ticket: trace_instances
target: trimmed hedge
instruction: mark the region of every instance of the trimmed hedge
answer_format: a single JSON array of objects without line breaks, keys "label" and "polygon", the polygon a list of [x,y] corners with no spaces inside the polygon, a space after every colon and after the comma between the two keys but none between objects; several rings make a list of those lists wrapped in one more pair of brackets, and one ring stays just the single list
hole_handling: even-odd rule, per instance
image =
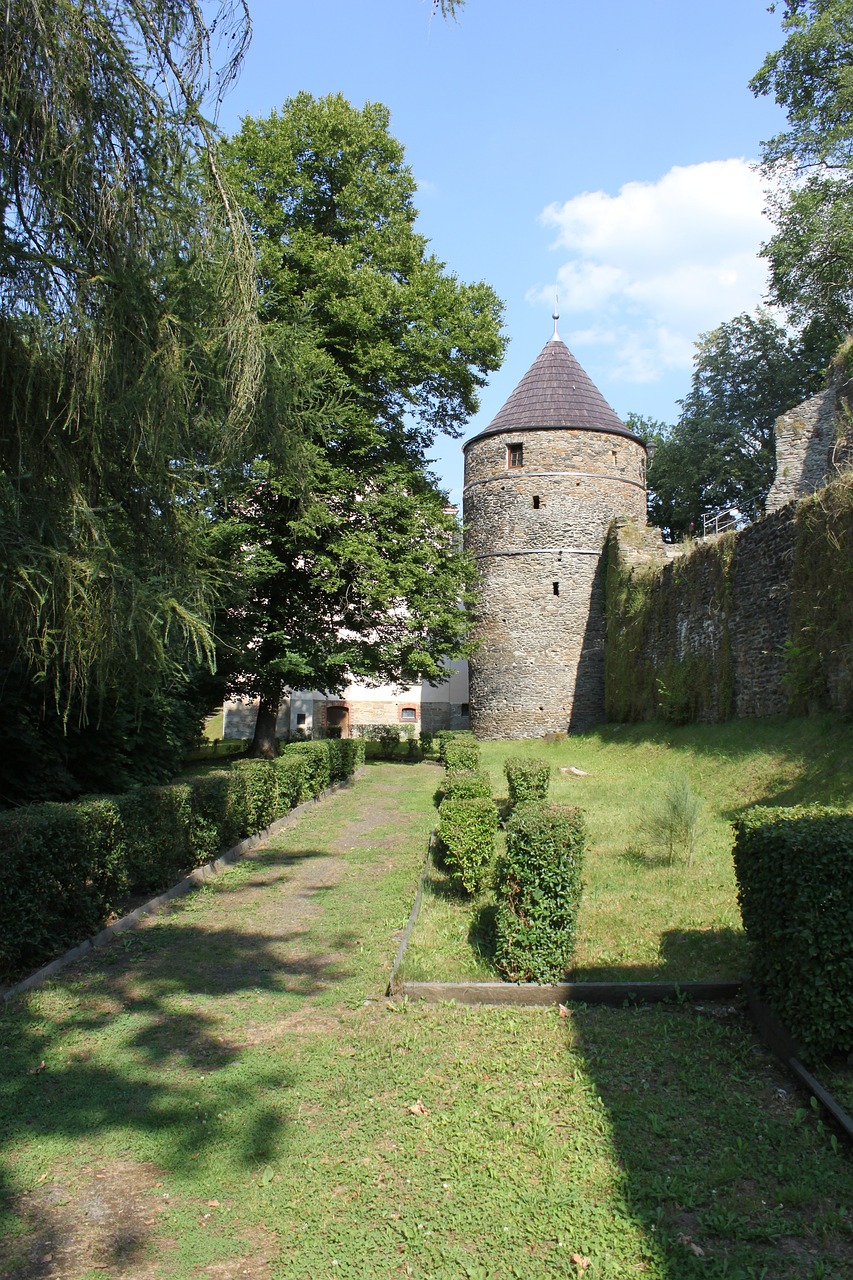
[{"label": "trimmed hedge", "polygon": [[168,884],[194,863],[192,848],[192,824],[193,797],[190,785],[178,785],[142,787],[117,797],[115,801],[122,827],[127,883],[133,891],[155,890]]},{"label": "trimmed hedge", "polygon": [[302,800],[306,800],[316,796],[330,785],[331,775],[331,768],[329,748],[332,740],[309,741],[286,744],[282,752],[283,758],[298,756],[303,762],[305,770],[303,780]]},{"label": "trimmed hedge", "polygon": [[528,804],[517,807],[508,823],[506,852],[498,869],[498,908],[496,920],[496,966],[508,981],[554,983],[564,979],[574,950],[577,914],[582,890],[581,872],[586,843],[584,813],[577,808]]},{"label": "trimmed hedge", "polygon": [[9,978],[42,964],[101,929],[126,895],[166,888],[194,866],[210,861],[220,851],[260,831],[308,796],[318,795],[329,783],[350,775],[363,761],[363,744],[346,740],[302,744],[275,760],[240,761],[224,769],[189,779],[186,783],[139,788],[114,798],[96,798],[68,804],[40,804],[0,813],[0,978]]},{"label": "trimmed hedge", "polygon": [[2,851],[2,892],[0,896],[0,973],[7,975],[36,966],[99,930],[128,887],[125,836],[117,804],[110,800],[91,800],[75,804],[43,803],[0,814],[0,847]]},{"label": "trimmed hedge", "polygon": [[447,770],[478,770],[481,761],[479,744],[471,737],[470,739],[458,737],[447,742],[444,749],[444,762]]},{"label": "trimmed hedge", "polygon": [[440,730],[435,734],[434,739],[437,745],[439,761],[447,767],[452,763],[448,758],[448,750],[458,746],[476,749],[476,758],[473,763],[456,763],[451,767],[477,767],[479,763],[479,746],[475,737],[470,731],[454,730]]},{"label": "trimmed hedge", "polygon": [[498,828],[498,812],[490,798],[454,798],[444,800],[440,806],[437,836],[444,853],[444,860],[454,879],[460,882],[468,892],[473,893],[481,887],[494,855],[495,839]]},{"label": "trimmed hedge", "polygon": [[834,1052],[853,1052],[853,814],[814,805],[784,809],[759,807],[746,811],[735,823],[734,861],[742,916],[750,944],[752,976],[759,994],[814,1060]]},{"label": "trimmed hedge", "polygon": [[509,800],[512,807],[532,801],[547,801],[551,775],[551,765],[543,760],[524,757],[509,757],[504,764],[504,771],[507,779]]},{"label": "trimmed hedge", "polygon": [[491,800],[492,796],[492,789],[490,776],[485,771],[469,769],[448,769],[442,786],[445,799],[472,799],[479,798]]}]

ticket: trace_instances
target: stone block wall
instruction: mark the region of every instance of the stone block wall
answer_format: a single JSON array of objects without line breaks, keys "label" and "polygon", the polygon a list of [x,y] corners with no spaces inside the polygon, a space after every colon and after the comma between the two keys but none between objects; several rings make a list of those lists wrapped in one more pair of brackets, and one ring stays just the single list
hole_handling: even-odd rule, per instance
[{"label": "stone block wall", "polygon": [[608,718],[616,721],[663,717],[681,721],[770,716],[788,711],[787,644],[791,636],[792,598],[797,539],[796,508],[791,505],[741,531],[700,542],[672,563],[650,564],[645,541],[641,558],[634,553],[636,540],[627,529],[614,529],[608,549],[606,702]]},{"label": "stone block wall", "polygon": [[778,418],[775,426],[776,472],[774,482],[768,495],[766,509],[769,514],[779,509],[788,502],[800,499],[827,483],[834,471],[832,459],[838,432],[838,416],[837,393],[834,386],[824,392],[812,397]]},{"label": "stone block wall", "polygon": [[[604,625],[601,556],[611,522],[617,514],[645,519],[644,448],[636,439],[611,432],[551,428],[540,430],[508,431],[475,439],[466,448],[464,512],[466,549],[476,558],[479,579],[474,634],[479,646],[469,663],[471,728],[483,738],[540,737],[546,733],[589,728],[604,719]],[[509,444],[523,445],[523,465],[509,467]]]}]

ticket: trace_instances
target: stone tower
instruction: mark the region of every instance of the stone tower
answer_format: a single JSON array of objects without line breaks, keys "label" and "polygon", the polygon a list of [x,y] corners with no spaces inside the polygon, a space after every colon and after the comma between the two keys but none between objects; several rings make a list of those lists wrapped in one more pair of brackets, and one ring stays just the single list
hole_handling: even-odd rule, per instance
[{"label": "stone tower", "polygon": [[464,539],[478,566],[478,601],[475,612],[475,635],[480,644],[470,663],[470,710],[472,730],[481,738],[539,737],[548,732],[582,731],[604,719],[604,629],[601,557],[609,526],[615,517],[632,517],[646,524],[645,447],[641,439],[624,426],[557,334],[555,316],[555,333],[490,425],[465,444]]}]

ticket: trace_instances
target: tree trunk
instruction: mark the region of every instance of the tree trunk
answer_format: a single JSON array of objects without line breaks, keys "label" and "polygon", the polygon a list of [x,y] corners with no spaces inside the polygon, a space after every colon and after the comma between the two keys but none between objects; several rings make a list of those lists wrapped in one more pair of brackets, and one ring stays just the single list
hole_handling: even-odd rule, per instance
[{"label": "tree trunk", "polygon": [[246,754],[252,758],[274,759],[277,755],[276,726],[281,696],[276,697],[263,693],[260,698],[253,739]]}]

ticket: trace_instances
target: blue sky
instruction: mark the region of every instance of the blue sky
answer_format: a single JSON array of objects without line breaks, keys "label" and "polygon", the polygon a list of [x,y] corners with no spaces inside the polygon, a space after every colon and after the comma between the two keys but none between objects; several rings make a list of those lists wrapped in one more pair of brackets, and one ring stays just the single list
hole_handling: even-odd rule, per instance
[{"label": "blue sky", "polygon": [[[753,97],[747,85],[768,51],[781,44],[780,19],[763,0],[615,0],[595,6],[575,0],[469,0],[454,23],[431,17],[430,0],[249,0],[255,34],[240,79],[223,104],[219,125],[231,133],[244,115],[264,116],[302,88],[316,95],[341,91],[352,103],[384,102],[418,183],[419,229],[460,280],[486,279],[505,301],[509,347],[502,371],[492,376],[466,437],[488,424],[551,335],[554,288],[560,288],[560,334],[618,413],[636,412],[672,421],[689,384],[693,343],[702,332],[759,303],[766,283],[757,250],[767,234],[760,177],[750,168],[764,140],[784,123],[774,103]],[[461,500],[462,457],[459,442],[442,440],[436,446],[434,468],[455,501]]]}]

